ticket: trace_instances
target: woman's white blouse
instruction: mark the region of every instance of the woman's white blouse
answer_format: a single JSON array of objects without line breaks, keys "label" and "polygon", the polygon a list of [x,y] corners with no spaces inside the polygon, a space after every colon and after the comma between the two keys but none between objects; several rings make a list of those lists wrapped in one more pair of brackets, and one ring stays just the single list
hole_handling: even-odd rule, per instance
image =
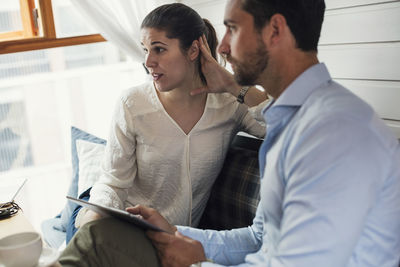
[{"label": "woman's white blouse", "polygon": [[[114,112],[110,133],[102,166],[102,175],[92,189],[90,201],[101,204],[122,209],[129,206],[140,204],[152,207],[158,210],[172,224],[197,226],[208,199],[211,187],[221,169],[230,143],[238,131],[244,131],[259,137],[264,137],[265,133],[264,123],[257,122],[247,106],[239,104],[234,97],[229,94],[208,94],[205,109],[201,118],[189,133],[185,134],[175,121],[170,117],[159,100],[153,84],[149,83],[127,90],[122,96]],[[257,112],[261,108],[256,106]]]}]

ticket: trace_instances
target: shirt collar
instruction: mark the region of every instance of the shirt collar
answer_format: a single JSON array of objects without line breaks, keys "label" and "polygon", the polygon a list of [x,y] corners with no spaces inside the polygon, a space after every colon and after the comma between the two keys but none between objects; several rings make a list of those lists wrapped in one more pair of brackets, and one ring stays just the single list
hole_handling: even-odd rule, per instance
[{"label": "shirt collar", "polygon": [[273,107],[286,106],[291,106],[296,107],[301,106],[312,92],[317,89],[320,85],[329,81],[331,77],[324,63],[319,63],[310,67],[306,70],[291,83],[276,100],[274,99],[264,108],[262,112],[264,115],[269,109],[273,109]]}]

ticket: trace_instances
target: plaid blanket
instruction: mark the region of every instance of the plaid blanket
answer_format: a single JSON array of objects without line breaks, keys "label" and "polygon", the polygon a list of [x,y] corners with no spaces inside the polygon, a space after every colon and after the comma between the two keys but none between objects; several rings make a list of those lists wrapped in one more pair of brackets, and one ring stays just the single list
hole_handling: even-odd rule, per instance
[{"label": "plaid blanket", "polygon": [[206,207],[200,222],[198,228],[220,230],[238,228],[251,225],[254,218],[259,200],[259,188],[260,184],[258,160],[258,150],[262,140],[237,135],[235,138],[228,152],[222,169],[214,184]]}]

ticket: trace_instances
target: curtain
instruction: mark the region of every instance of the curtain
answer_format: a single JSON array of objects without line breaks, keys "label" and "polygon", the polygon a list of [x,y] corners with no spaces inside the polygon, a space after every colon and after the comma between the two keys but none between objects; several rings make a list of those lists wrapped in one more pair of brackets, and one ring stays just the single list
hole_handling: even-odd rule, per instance
[{"label": "curtain", "polygon": [[[147,14],[157,6],[156,3],[157,0],[71,0],[72,3],[76,8],[88,21],[104,38],[117,46],[131,57],[135,61],[143,62],[144,58],[144,54],[140,44],[140,26],[142,21]],[[162,1],[165,2],[173,2],[171,1]]]}]

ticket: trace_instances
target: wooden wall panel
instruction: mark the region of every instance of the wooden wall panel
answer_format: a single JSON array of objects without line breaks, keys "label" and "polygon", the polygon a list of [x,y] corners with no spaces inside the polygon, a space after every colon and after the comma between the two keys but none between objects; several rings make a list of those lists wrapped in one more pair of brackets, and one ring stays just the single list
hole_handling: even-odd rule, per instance
[{"label": "wooden wall panel", "polygon": [[354,93],[362,98],[373,107],[380,116],[385,119],[392,119],[400,118],[400,110],[399,106],[400,96],[400,82],[377,81],[357,80],[346,80],[336,79],[336,81],[346,87]]},{"label": "wooden wall panel", "polygon": [[385,120],[386,125],[388,125],[388,126],[395,134],[399,139],[400,141],[400,123],[399,121],[395,121]]},{"label": "wooden wall panel", "polygon": [[319,46],[319,59],[327,64],[328,67],[331,72],[332,77],[336,78],[377,80],[400,80],[400,70],[399,66],[400,62],[400,43],[387,43],[340,45],[324,46]]},{"label": "wooden wall panel", "polygon": [[359,6],[372,5],[382,3],[395,2],[397,1],[383,0],[325,0],[326,8],[328,10],[332,9],[345,8]]},{"label": "wooden wall panel", "polygon": [[327,11],[325,17],[320,40],[320,44],[354,43],[400,41],[400,28],[393,25],[400,25],[400,2],[395,2],[385,4],[361,6],[362,7]]}]

